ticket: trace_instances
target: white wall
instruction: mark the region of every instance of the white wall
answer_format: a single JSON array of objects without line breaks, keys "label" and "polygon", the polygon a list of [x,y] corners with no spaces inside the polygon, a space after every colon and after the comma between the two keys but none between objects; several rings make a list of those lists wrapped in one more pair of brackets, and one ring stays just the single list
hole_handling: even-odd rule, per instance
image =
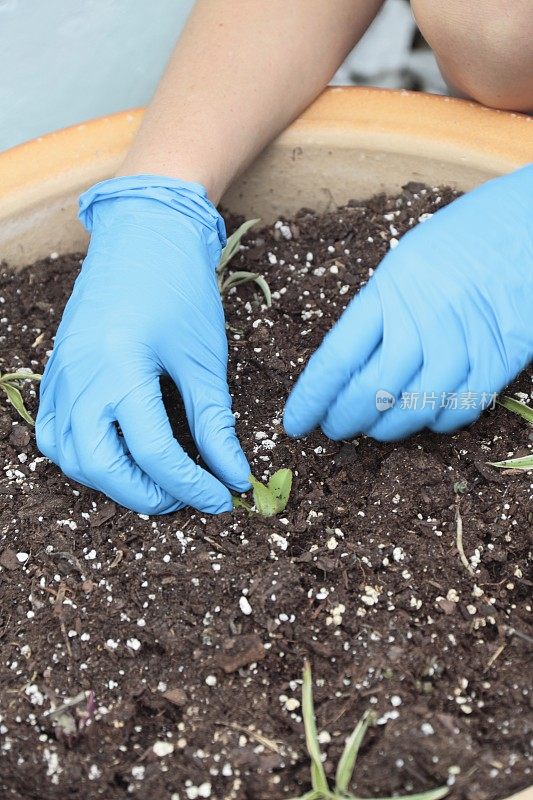
[{"label": "white wall", "polygon": [[46,132],[90,118],[147,102],[194,0],[0,0],[0,150]]},{"label": "white wall", "polygon": [[[47,132],[88,119],[146,103],[152,94],[165,63],[195,0],[0,0],[0,150]],[[398,88],[411,86],[413,77],[427,91],[446,91],[432,55],[428,50],[412,51],[411,45],[415,28],[407,0],[387,0],[380,15],[337,74],[334,83],[362,83]]]}]

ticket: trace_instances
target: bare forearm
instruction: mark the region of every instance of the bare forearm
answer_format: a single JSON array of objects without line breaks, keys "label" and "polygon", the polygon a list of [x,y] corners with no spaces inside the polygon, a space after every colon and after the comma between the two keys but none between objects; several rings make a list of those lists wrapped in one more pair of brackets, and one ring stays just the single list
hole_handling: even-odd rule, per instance
[{"label": "bare forearm", "polygon": [[327,83],[349,51],[362,35],[380,7],[381,0],[239,0],[198,0],[173,54],[138,135],[119,174],[152,173],[203,183],[213,201],[217,202],[234,177],[256,156],[258,152],[308,105]]}]

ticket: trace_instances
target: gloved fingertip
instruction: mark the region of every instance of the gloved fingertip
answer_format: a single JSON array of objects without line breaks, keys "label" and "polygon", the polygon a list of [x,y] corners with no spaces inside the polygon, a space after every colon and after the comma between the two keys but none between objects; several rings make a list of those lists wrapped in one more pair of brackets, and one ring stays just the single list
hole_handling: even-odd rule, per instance
[{"label": "gloved fingertip", "polygon": [[343,439],[350,438],[345,435],[343,431],[340,431],[327,417],[321,425],[321,429],[325,436],[329,439],[335,441],[339,441]]},{"label": "gloved fingertip", "polygon": [[305,423],[301,416],[294,408],[294,402],[291,402],[290,396],[283,414],[283,427],[288,436],[295,438],[303,436],[310,432],[313,426]]},{"label": "gloved fingertip", "polygon": [[225,487],[221,487],[221,492],[216,494],[218,495],[212,498],[202,509],[205,513],[214,514],[229,512],[233,510],[233,501],[229,490]]},{"label": "gloved fingertip", "polygon": [[231,463],[226,464],[223,472],[225,484],[232,490],[240,492],[246,492],[251,488],[251,484],[249,480],[251,469],[247,460],[239,447],[239,451],[235,456]]},{"label": "gloved fingertip", "polygon": [[182,509],[184,506],[182,502],[178,500],[175,500],[160,506],[157,511],[153,512],[154,514],[159,515],[164,515],[176,512]]},{"label": "gloved fingertip", "polygon": [[240,480],[235,482],[231,488],[232,488],[239,493],[245,493],[249,491],[252,487],[250,480],[246,479],[244,480]]},{"label": "gloved fingertip", "polygon": [[205,462],[223,485],[237,491],[246,491],[250,488],[249,477],[251,470],[249,463],[243,451],[233,428],[227,428],[203,438],[199,443],[199,449]]},{"label": "gloved fingertip", "polygon": [[238,484],[247,488],[243,490],[249,489],[252,486],[249,479],[251,474],[251,468],[249,462],[241,448],[239,447],[238,459],[237,459],[239,463],[238,468]]}]

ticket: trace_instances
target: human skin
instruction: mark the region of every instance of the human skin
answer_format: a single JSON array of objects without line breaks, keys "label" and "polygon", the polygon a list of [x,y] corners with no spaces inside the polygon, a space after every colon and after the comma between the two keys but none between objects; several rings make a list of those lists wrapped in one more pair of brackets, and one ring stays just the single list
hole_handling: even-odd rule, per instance
[{"label": "human skin", "polygon": [[118,175],[149,173],[178,178],[202,184],[215,205],[238,173],[322,91],[346,56],[363,34],[382,4],[382,0],[268,0],[198,0],[188,20],[132,147]]},{"label": "human skin", "polygon": [[[198,0],[179,40],[137,136],[118,174],[154,173],[202,183],[215,205],[239,172],[320,93],[352,47],[357,43],[382,5],[382,0],[290,0],[269,0],[267,11],[264,0]],[[533,16],[530,0],[464,2],[460,0],[412,0],[412,10],[423,34],[433,49],[444,76],[455,92],[492,107],[518,111],[533,110]]]},{"label": "human skin", "polygon": [[513,0],[507,3],[500,0],[477,0],[471,3],[460,0],[411,0],[412,11],[422,33],[434,52],[444,77],[457,94],[474,99],[484,105],[496,108],[524,112],[533,112],[533,8],[531,0]]}]

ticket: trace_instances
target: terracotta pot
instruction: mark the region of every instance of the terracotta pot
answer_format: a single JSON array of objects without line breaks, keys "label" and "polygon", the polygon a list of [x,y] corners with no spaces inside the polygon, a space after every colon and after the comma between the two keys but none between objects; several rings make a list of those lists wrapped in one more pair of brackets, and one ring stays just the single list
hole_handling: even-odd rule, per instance
[{"label": "terracotta pot", "polygon": [[[275,141],[229,191],[223,204],[237,212],[271,221],[281,213],[292,213],[304,205],[320,209],[355,198],[364,198],[378,191],[395,191],[410,180],[468,189],[489,178],[510,171],[531,160],[533,152],[533,118],[489,109],[467,101],[408,92],[349,87],[328,89]],[[83,249],[87,240],[75,214],[78,194],[86,187],[115,173],[140,123],[143,110],[134,110],[95,120],[36,139],[0,154],[0,258],[17,267],[53,251],[64,252]]]},{"label": "terracotta pot", "polygon": [[[396,191],[408,181],[419,181],[434,185],[449,185],[466,190],[494,176],[511,171],[533,159],[533,117],[486,109],[472,102],[416,93],[351,87],[327,89],[262,155],[228,192],[222,203],[231,210],[269,222],[281,214],[291,214],[303,206],[321,209],[381,191]],[[89,122],[41,137],[0,154],[0,259],[16,268],[53,252],[65,253],[83,249],[87,238],[76,218],[77,198],[83,189],[116,173],[141,120],[143,110],[132,110]],[[533,800],[532,787],[507,800]]]}]

